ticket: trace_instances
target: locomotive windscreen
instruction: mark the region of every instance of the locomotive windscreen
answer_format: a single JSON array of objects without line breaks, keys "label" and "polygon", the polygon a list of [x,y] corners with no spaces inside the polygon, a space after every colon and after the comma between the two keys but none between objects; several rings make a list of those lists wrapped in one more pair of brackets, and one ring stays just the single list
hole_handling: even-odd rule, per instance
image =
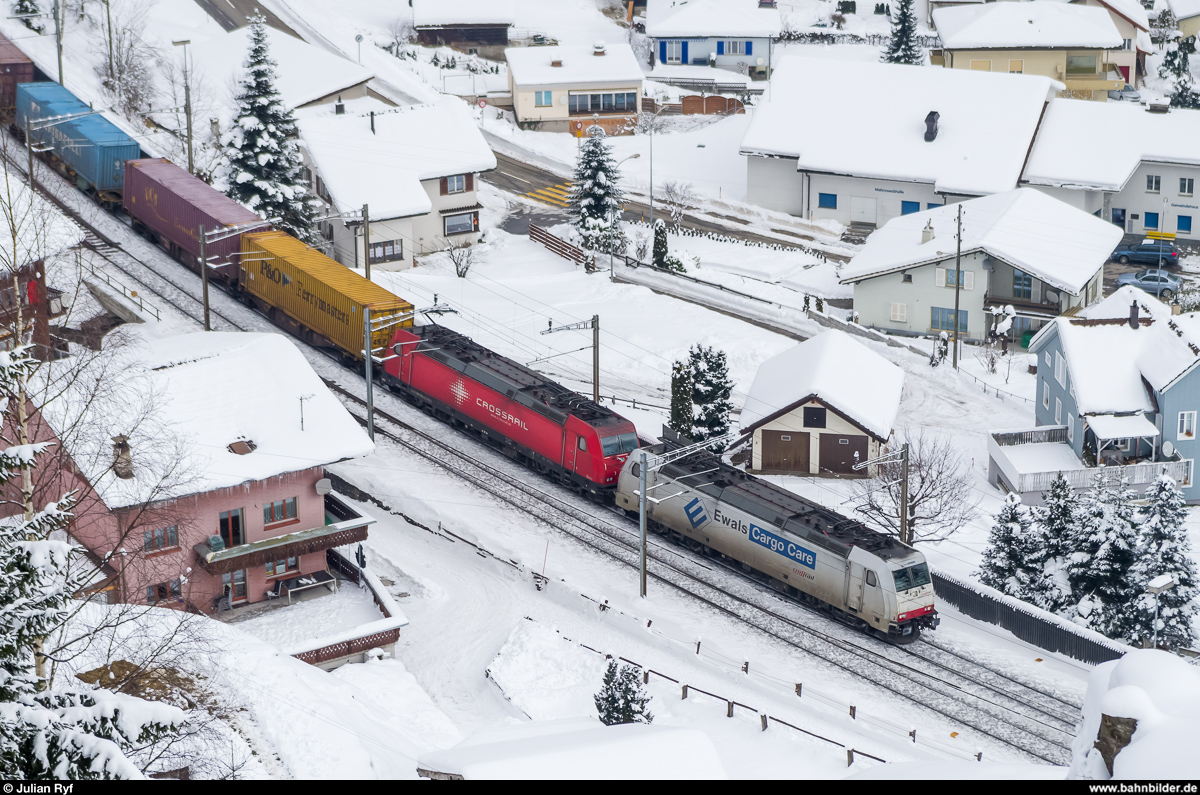
[{"label": "locomotive windscreen", "polygon": [[639,444],[638,438],[636,433],[625,433],[614,436],[602,437],[600,440],[603,450],[603,457],[609,457],[615,455],[632,452],[638,448]]}]

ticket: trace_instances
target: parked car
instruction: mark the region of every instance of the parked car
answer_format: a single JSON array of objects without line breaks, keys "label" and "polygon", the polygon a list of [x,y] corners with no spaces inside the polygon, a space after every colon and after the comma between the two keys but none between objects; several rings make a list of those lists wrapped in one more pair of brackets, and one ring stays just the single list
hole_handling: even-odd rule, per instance
[{"label": "parked car", "polygon": [[1115,249],[1111,258],[1122,264],[1127,264],[1131,262],[1152,265],[1174,266],[1178,264],[1179,258],[1179,251],[1174,242],[1167,240],[1148,239],[1136,245],[1122,245]]},{"label": "parked car", "polygon": [[1114,90],[1108,90],[1107,95],[1109,100],[1126,101],[1131,101],[1136,102],[1140,101],[1141,97],[1140,93],[1130,84],[1126,83],[1123,88]]},{"label": "parked car", "polygon": [[1154,295],[1162,299],[1171,299],[1178,291],[1182,280],[1180,276],[1157,268],[1143,270],[1138,272],[1121,274],[1118,278],[1118,286],[1131,285]]}]

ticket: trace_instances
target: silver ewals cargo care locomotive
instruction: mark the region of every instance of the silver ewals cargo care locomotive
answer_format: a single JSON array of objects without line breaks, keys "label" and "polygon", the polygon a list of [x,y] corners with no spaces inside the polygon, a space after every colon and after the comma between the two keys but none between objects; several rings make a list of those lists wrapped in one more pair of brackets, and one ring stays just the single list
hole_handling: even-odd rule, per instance
[{"label": "silver ewals cargo care locomotive", "polygon": [[[647,473],[648,529],[672,536],[693,548],[706,547],[769,577],[776,588],[825,610],[843,622],[894,642],[916,641],[921,629],[934,629],[938,622],[930,573],[923,555],[907,545],[797,495],[721,462],[715,455],[696,453]],[[636,453],[628,458],[617,481],[616,506],[635,514],[638,510],[640,456]],[[667,448],[660,446],[647,450],[652,455]]]}]

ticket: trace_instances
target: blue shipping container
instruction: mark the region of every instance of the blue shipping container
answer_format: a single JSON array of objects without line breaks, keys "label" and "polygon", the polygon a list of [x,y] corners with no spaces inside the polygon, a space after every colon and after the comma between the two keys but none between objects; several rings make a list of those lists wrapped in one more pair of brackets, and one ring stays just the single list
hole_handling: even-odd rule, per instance
[{"label": "blue shipping container", "polygon": [[[76,172],[81,189],[101,191],[119,192],[123,186],[125,161],[139,158],[141,149],[134,140],[98,113],[31,131],[34,144],[51,147],[60,160]],[[26,119],[34,123],[41,119],[91,111],[90,107],[57,83],[42,82],[17,84],[16,121],[19,128],[25,129]]]}]

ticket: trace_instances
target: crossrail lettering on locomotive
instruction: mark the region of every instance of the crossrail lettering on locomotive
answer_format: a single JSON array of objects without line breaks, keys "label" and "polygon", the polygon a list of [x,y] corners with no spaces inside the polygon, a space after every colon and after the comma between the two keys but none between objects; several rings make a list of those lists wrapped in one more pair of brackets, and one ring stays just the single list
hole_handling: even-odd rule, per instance
[{"label": "crossrail lettering on locomotive", "polygon": [[476,398],[476,404],[503,421],[516,426],[528,431],[528,427],[524,421],[517,417],[485,401],[481,398]]}]

